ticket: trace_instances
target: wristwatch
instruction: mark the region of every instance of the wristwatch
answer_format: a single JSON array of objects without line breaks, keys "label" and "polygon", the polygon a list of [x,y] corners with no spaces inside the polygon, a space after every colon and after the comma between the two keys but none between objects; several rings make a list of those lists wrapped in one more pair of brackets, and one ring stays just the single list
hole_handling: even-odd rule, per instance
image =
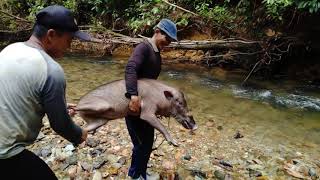
[{"label": "wristwatch", "polygon": [[127,92],[126,91],[125,96],[127,99],[131,99],[131,94]]}]

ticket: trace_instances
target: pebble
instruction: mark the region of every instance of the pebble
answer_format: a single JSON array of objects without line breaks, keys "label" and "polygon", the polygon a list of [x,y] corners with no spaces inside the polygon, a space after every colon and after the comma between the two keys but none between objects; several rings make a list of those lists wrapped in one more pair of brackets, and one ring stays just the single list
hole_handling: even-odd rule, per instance
[{"label": "pebble", "polygon": [[215,170],[214,173],[215,177],[219,180],[224,180],[225,179],[225,175],[224,172],[223,172],[219,170]]},{"label": "pebble", "polygon": [[311,168],[310,168],[308,172],[309,176],[313,177],[317,177],[317,174],[315,169]]},{"label": "pebble", "polygon": [[96,170],[93,176],[92,180],[102,180],[102,176],[101,172],[97,171]]},{"label": "pebble", "polygon": [[93,138],[87,138],[86,142],[86,146],[87,145],[90,147],[96,147],[99,143],[99,141]]},{"label": "pebble", "polygon": [[67,151],[71,152],[75,150],[75,148],[72,144],[68,144],[64,149],[66,151]]},{"label": "pebble", "polygon": [[91,165],[89,163],[85,162],[81,162],[81,166],[83,170],[90,172],[91,168]]},{"label": "pebble", "polygon": [[188,161],[191,160],[191,155],[189,154],[187,154],[183,156],[183,159],[188,160]]},{"label": "pebble", "polygon": [[92,167],[93,165],[93,169],[98,169],[102,167],[105,163],[106,161],[102,158],[98,158],[95,162],[94,160]]}]

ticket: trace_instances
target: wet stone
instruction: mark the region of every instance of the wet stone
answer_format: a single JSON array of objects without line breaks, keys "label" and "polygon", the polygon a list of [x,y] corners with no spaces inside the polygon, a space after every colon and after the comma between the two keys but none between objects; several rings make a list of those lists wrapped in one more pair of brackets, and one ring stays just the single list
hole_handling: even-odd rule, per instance
[{"label": "wet stone", "polygon": [[225,179],[223,180],[233,180],[232,176],[230,174],[226,174],[225,177]]},{"label": "wet stone", "polygon": [[228,168],[233,168],[232,164],[231,166],[231,163],[228,162],[223,160],[220,160],[219,163],[220,164]]},{"label": "wet stone", "polygon": [[126,158],[124,157],[122,157],[116,162],[122,165],[124,165],[126,162]]},{"label": "wet stone", "polygon": [[45,138],[45,135],[41,132],[40,132],[37,137],[36,140],[39,141],[40,141]]},{"label": "wet stone", "polygon": [[101,172],[97,171],[96,170],[93,176],[92,180],[102,180],[102,176]]},{"label": "wet stone", "polygon": [[244,137],[238,130],[234,136],[235,139],[243,138]]},{"label": "wet stone", "polygon": [[45,158],[50,156],[52,154],[51,150],[51,146],[47,146],[43,148],[42,148],[39,153],[40,156]]},{"label": "wet stone", "polygon": [[93,162],[93,169],[98,169],[102,167],[106,162],[104,159],[100,158],[97,159],[97,160]]},{"label": "wet stone", "polygon": [[121,159],[117,156],[113,154],[109,154],[103,157],[100,157],[107,160],[108,162],[113,163],[118,162],[119,159]]},{"label": "wet stone", "polygon": [[252,177],[258,177],[262,176],[262,173],[259,171],[249,168],[247,169],[249,172],[249,176]]},{"label": "wet stone", "polygon": [[198,176],[198,177],[206,179],[207,177],[206,173],[198,169],[191,169],[190,172],[191,170],[191,175],[194,176]]},{"label": "wet stone", "polygon": [[77,155],[74,154],[66,158],[66,163],[70,165],[76,165],[78,161],[78,159]]},{"label": "wet stone", "polygon": [[69,144],[63,149],[68,152],[68,151],[71,152],[75,150],[75,147],[71,144]]},{"label": "wet stone", "polygon": [[187,154],[183,156],[183,159],[188,160],[188,161],[191,160],[191,155],[189,154]]},{"label": "wet stone", "polygon": [[295,159],[292,160],[292,161],[294,165],[299,164],[301,164],[299,160]]},{"label": "wet stone", "polygon": [[89,163],[85,162],[82,162],[80,163],[83,170],[90,172],[91,170],[91,165]]},{"label": "wet stone", "polygon": [[111,166],[115,169],[119,169],[123,166],[119,163],[113,163]]},{"label": "wet stone", "polygon": [[70,167],[67,172],[68,172],[68,174],[70,178],[70,179],[74,179],[76,177],[77,173],[77,166],[72,166],[74,167]]},{"label": "wet stone", "polygon": [[313,177],[317,177],[316,170],[312,168],[310,168],[308,172],[309,176]]},{"label": "wet stone", "polygon": [[93,138],[87,138],[86,142],[86,146],[87,145],[90,147],[95,147],[99,144],[99,140],[97,140]]},{"label": "wet stone", "polygon": [[69,167],[69,164],[65,162],[66,163],[62,163],[60,167],[61,170],[63,171]]},{"label": "wet stone", "polygon": [[223,172],[219,170],[215,170],[214,173],[215,177],[219,180],[224,180],[225,179],[225,175],[224,172]]},{"label": "wet stone", "polygon": [[[147,175],[147,179],[150,180],[159,180],[160,179],[160,175],[158,173],[154,172],[150,172],[150,174],[148,171]],[[179,179],[178,177],[177,179]]]},{"label": "wet stone", "polygon": [[89,151],[89,153],[91,157],[95,157],[101,155],[103,153],[103,149],[101,148],[97,148],[99,149],[94,149]]}]

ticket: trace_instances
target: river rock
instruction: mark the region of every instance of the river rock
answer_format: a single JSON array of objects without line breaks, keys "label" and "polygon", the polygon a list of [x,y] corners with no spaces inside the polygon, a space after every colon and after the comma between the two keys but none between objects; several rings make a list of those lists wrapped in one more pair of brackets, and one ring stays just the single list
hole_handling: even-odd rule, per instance
[{"label": "river rock", "polygon": [[116,162],[122,165],[124,165],[126,162],[126,157],[122,157]]},{"label": "river rock", "polygon": [[71,152],[75,150],[75,147],[71,144],[67,144],[69,145],[65,146],[64,151],[69,152]]},{"label": "river rock", "polygon": [[80,164],[83,170],[90,172],[92,167],[91,166],[89,163],[85,162],[81,162]]},{"label": "river rock", "polygon": [[252,177],[258,177],[262,176],[262,173],[259,171],[249,168],[247,169],[249,172],[249,176]]},{"label": "river rock", "polygon": [[104,157],[100,157],[106,159],[107,161],[111,163],[115,163],[119,161],[118,160],[121,158],[113,154],[109,154]]},{"label": "river rock", "polygon": [[243,138],[244,137],[238,130],[234,136],[235,139]]},{"label": "river rock", "polygon": [[188,160],[188,161],[191,160],[191,156],[188,152],[187,154],[183,156],[183,159]]},{"label": "river rock", "polygon": [[315,169],[311,168],[310,168],[308,172],[309,176],[313,177],[317,177],[317,174]]},{"label": "river rock", "polygon": [[206,179],[207,177],[207,173],[198,168],[190,168],[189,171],[191,171],[191,175],[194,176],[196,176],[201,177]]},{"label": "river rock", "polygon": [[102,180],[102,176],[101,172],[100,172],[96,170],[93,176],[92,180]]},{"label": "river rock", "polygon": [[36,141],[40,141],[45,138],[45,135],[40,131],[36,139]]},{"label": "river rock", "polygon": [[51,148],[53,147],[49,146],[45,146],[45,147],[41,149],[39,154],[37,155],[41,155],[40,156],[45,158],[50,156],[52,152],[51,153]]},{"label": "river rock", "polygon": [[93,158],[102,154],[103,153],[103,149],[102,148],[98,148],[96,149],[90,150],[89,153],[92,158]]},{"label": "river rock", "polygon": [[225,178],[225,173],[219,170],[215,170],[214,173],[215,177],[219,180],[224,180]]},{"label": "river rock", "polygon": [[147,178],[149,180],[159,180],[160,179],[160,175],[158,173],[154,172],[148,172],[147,175],[148,173]]},{"label": "river rock", "polygon": [[87,145],[90,147],[95,147],[99,144],[99,140],[92,138],[87,138],[86,142],[86,146]]},{"label": "river rock", "polygon": [[102,167],[105,163],[106,161],[102,158],[97,158],[93,163],[93,169],[98,169]]},{"label": "river rock", "polygon": [[78,161],[78,159],[77,155],[73,155],[71,156],[66,158],[66,163],[69,165],[76,165]]},{"label": "river rock", "polygon": [[68,174],[70,178],[70,179],[74,179],[77,175],[77,166],[73,166],[68,169]]}]

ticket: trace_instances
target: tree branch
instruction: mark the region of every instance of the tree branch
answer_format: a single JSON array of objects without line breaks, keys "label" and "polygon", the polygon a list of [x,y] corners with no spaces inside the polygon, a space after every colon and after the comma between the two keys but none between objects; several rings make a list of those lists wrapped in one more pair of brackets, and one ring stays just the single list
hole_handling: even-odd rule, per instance
[{"label": "tree branch", "polygon": [[188,10],[176,5],[171,3],[166,0],[163,0],[163,2],[167,3],[169,5],[177,8],[181,10],[192,14],[196,16],[200,16],[199,15],[193,12]]},{"label": "tree branch", "polygon": [[15,16],[9,13],[2,10],[0,10],[0,13],[2,13],[6,15],[19,20],[22,21],[29,23],[33,23],[34,22],[18,17],[19,16]]}]

